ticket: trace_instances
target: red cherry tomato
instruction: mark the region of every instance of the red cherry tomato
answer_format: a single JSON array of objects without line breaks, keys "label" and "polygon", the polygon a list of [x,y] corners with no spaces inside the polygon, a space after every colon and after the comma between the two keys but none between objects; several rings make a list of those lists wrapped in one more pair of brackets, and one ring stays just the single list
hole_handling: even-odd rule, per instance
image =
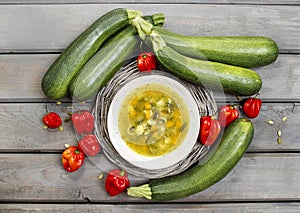
[{"label": "red cherry tomato", "polygon": [[90,112],[86,110],[81,110],[83,111],[76,112],[72,114],[71,119],[76,132],[80,135],[83,135],[88,134],[92,132],[94,128],[94,118],[93,116]]},{"label": "red cherry tomato", "polygon": [[152,70],[156,69],[156,67],[157,63],[156,58],[153,52],[145,52],[143,53],[142,53],[138,56],[137,61],[138,69],[143,72],[150,72]]},{"label": "red cherry tomato", "polygon": [[243,105],[243,111],[248,118],[255,118],[259,115],[262,103],[261,99],[254,97],[250,98],[248,98]]},{"label": "red cherry tomato", "polygon": [[227,105],[225,106],[221,106],[219,110],[218,120],[221,126],[224,127],[228,126],[228,125],[239,117],[239,111],[232,105]]},{"label": "red cherry tomato", "polygon": [[62,125],[62,121],[60,117],[57,113],[53,112],[51,112],[47,114],[43,117],[44,127],[44,129],[48,128],[48,127],[52,129],[60,128],[58,129],[61,130],[63,129],[61,125]]},{"label": "red cherry tomato", "polygon": [[200,122],[200,131],[199,136],[200,142],[204,145],[209,146],[213,144],[215,142],[219,135],[221,130],[221,128],[220,124],[218,120],[214,119],[210,116],[202,116]]},{"label": "red cherry tomato", "polygon": [[121,193],[127,189],[130,185],[130,183],[127,174],[124,170],[122,170],[114,169],[116,170],[112,170],[109,172],[105,182],[105,188],[109,195],[111,196],[115,196]]},{"label": "red cherry tomato", "polygon": [[93,156],[99,153],[100,151],[100,145],[97,139],[94,134],[89,134],[81,139],[78,143],[78,147],[80,151],[89,156]]}]

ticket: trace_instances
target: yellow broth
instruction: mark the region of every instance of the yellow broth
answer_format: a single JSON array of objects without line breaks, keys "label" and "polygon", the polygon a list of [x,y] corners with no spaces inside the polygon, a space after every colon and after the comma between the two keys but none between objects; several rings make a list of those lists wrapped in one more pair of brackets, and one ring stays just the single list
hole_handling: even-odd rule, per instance
[{"label": "yellow broth", "polygon": [[119,110],[118,124],[121,136],[129,148],[141,155],[154,157],[166,154],[176,149],[182,142],[188,131],[189,118],[188,109],[182,98],[174,91],[172,89],[160,84],[146,84],[137,88],[126,96]]}]

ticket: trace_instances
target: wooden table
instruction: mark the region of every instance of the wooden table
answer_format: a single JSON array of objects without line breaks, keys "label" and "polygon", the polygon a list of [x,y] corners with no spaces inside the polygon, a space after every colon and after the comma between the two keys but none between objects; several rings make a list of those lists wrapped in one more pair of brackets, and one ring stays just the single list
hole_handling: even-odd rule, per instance
[{"label": "wooden table", "polygon": [[[174,1],[167,0],[159,1],[142,0],[138,1],[119,0],[114,3],[91,0],[86,1],[82,0],[0,0],[0,159],[0,212],[38,211],[47,212],[87,212],[118,212],[126,210],[130,212],[139,212],[145,210],[153,212],[300,212],[300,140],[300,83],[300,2],[296,0],[282,1],[234,0],[230,1],[216,0],[211,2],[204,0]],[[166,28],[175,32],[191,35],[256,35],[269,37],[276,41],[280,50],[279,58],[273,64],[255,69],[263,79],[263,86],[259,96],[263,99],[263,106],[259,118],[253,120],[255,127],[255,137],[247,152],[235,168],[223,179],[205,191],[186,198],[170,202],[159,203],[137,198],[128,197],[125,193],[115,197],[108,196],[104,189],[104,182],[97,180],[101,170],[87,159],[83,168],[73,173],[68,173],[61,167],[61,154],[66,143],[75,144],[73,128],[70,123],[64,123],[65,130],[61,132],[46,131],[42,129],[42,118],[48,108],[60,107],[46,98],[40,88],[41,78],[51,64],[71,41],[101,15],[116,7],[122,7],[141,10],[145,14],[163,12],[166,16]],[[282,144],[277,144],[277,132],[280,128],[282,132]],[[236,101],[236,97],[228,95],[226,101],[231,102]],[[64,99],[63,104],[67,105],[73,102],[69,99]],[[266,120],[274,120],[274,125],[266,124]],[[281,121],[287,115],[287,121]]]}]

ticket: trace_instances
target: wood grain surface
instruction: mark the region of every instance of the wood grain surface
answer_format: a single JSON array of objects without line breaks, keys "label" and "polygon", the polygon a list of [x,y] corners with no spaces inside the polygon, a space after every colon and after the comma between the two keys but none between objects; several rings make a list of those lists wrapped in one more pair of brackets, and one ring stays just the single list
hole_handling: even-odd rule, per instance
[{"label": "wood grain surface", "polygon": [[250,5],[217,5],[195,4],[128,4],[79,4],[39,5],[23,4],[21,5],[1,5],[0,10],[0,24],[1,32],[0,36],[1,46],[0,52],[33,52],[62,51],[68,44],[94,21],[99,17],[110,10],[117,7],[122,7],[141,10],[145,14],[150,14],[162,12],[166,17],[166,22],[165,27],[170,30],[179,33],[190,35],[253,35],[270,37],[277,42],[281,52],[287,52],[300,53],[300,35],[299,31],[300,25],[300,7],[296,6]]},{"label": "wood grain surface", "polygon": [[0,0],[0,4],[15,4],[13,5],[20,4],[84,4],[91,4],[95,3],[100,4],[137,4],[135,3],[142,4],[175,4],[173,3],[179,4],[183,4],[181,3],[188,4],[246,4],[269,5],[267,4],[274,5],[298,5],[300,1],[294,0],[262,0],[264,1],[258,0],[203,0],[162,0],[164,1],[158,0],[113,0],[115,1],[104,0],[98,1],[100,0]]},{"label": "wood grain surface", "polygon": [[[1,137],[0,144],[0,152],[58,152],[64,150],[64,144],[76,144],[77,139],[71,122],[63,122],[64,131],[52,130],[42,130],[43,125],[42,118],[46,112],[46,109],[55,111],[60,114],[63,119],[70,117],[66,112],[73,103],[67,103],[62,105],[37,103],[7,103],[0,105],[0,133]],[[262,109],[260,116],[253,120],[255,127],[255,135],[252,143],[248,150],[251,152],[278,152],[289,151],[296,152],[300,151],[300,142],[299,144],[300,132],[296,130],[299,128],[300,110],[300,105],[296,104],[270,103],[264,103]],[[277,130],[281,129],[282,135],[282,144],[277,144]],[[267,124],[269,120],[275,121],[273,125]],[[287,120],[283,123],[282,118],[286,116]]]},{"label": "wood grain surface", "polygon": [[[147,199],[129,197],[125,192],[115,197],[111,197],[104,191],[104,182],[107,170],[101,168],[101,158],[97,163],[87,160],[82,168],[73,173],[69,173],[64,170],[61,165],[61,154],[0,154],[1,172],[1,189],[0,200],[8,202],[10,201],[23,202],[44,202],[48,201],[55,202],[97,202],[114,203],[118,202],[127,203],[133,203],[147,202]],[[300,200],[300,196],[299,192],[300,188],[300,169],[298,165],[300,158],[298,154],[288,153],[266,153],[262,154],[252,153],[247,153],[241,160],[235,168],[223,179],[208,189],[204,191],[182,199],[169,202],[201,202],[244,202],[249,201],[253,202],[262,200],[267,201],[273,201]],[[131,184],[137,185],[145,182],[132,177]],[[104,174],[104,178],[100,182],[98,178],[100,174]]]},{"label": "wood grain surface", "polygon": [[209,204],[205,203],[201,204],[186,204],[182,203],[178,204],[171,203],[165,204],[140,204],[136,205],[132,204],[124,204],[120,203],[114,204],[0,204],[0,210],[8,213],[23,212],[58,212],[62,211],[69,212],[80,213],[89,210],[87,211],[91,213],[108,212],[112,213],[127,212],[137,213],[141,212],[158,213],[172,212],[195,213],[239,213],[243,212],[248,213],[256,213],[260,212],[267,213],[281,212],[290,213],[298,213],[300,207],[298,202],[284,203],[269,202],[265,203],[220,203],[222,204],[215,203]]},{"label": "wood grain surface", "polygon": [[[41,80],[44,74],[53,62],[58,56],[57,54],[0,54],[0,101],[6,102],[15,101],[46,101],[47,99],[41,89]],[[299,59],[300,61],[300,55],[296,54],[281,54],[274,64],[253,69],[263,78],[263,85],[259,96],[266,101],[289,101],[291,102],[300,101],[300,86],[299,82],[300,76],[299,69],[300,71]],[[225,99],[232,101],[237,99],[233,96],[226,94]],[[223,100],[224,94],[215,93],[216,99]]]}]

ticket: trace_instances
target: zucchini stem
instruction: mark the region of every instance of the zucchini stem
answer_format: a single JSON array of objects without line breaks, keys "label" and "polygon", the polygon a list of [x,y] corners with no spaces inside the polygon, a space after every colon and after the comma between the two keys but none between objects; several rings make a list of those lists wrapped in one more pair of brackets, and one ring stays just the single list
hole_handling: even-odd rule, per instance
[{"label": "zucchini stem", "polygon": [[152,15],[153,25],[156,26],[162,26],[164,24],[165,20],[165,15],[162,13],[156,13],[158,14],[154,14]]},{"label": "zucchini stem", "polygon": [[154,52],[156,53],[160,50],[161,50],[166,46],[168,45],[166,43],[160,34],[153,30],[151,34],[150,35],[151,40]]},{"label": "zucchini stem", "polygon": [[[134,27],[138,33],[141,39],[144,40],[145,40],[147,34],[148,36],[152,31],[153,25],[150,23],[144,20],[141,16],[138,16],[133,19],[132,20],[131,22]],[[155,20],[158,22],[159,19]]]},{"label": "zucchini stem", "polygon": [[142,16],[142,12],[141,11],[133,10],[129,10],[131,9],[127,10],[125,11],[127,11],[128,19],[131,20],[137,17],[138,17]]},{"label": "zucchini stem", "polygon": [[150,187],[149,184],[145,184],[137,187],[131,187],[127,189],[127,193],[129,196],[138,197],[143,197],[147,199],[152,200],[152,192]]}]

